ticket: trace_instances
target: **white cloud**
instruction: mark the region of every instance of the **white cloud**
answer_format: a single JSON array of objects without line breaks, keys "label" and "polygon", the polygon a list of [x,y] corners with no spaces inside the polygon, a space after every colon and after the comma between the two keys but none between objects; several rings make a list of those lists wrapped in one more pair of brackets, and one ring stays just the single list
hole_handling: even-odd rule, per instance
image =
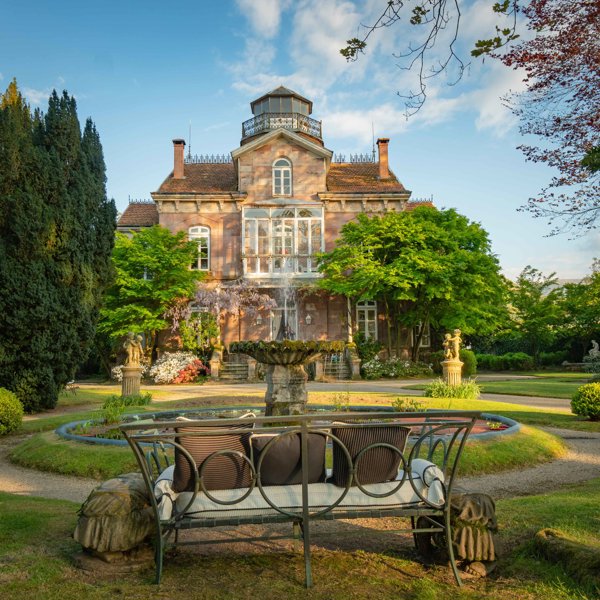
[{"label": "white cloud", "polygon": [[4,78],[3,74],[0,72],[0,80],[1,82]]},{"label": "white cloud", "polygon": [[290,0],[236,0],[239,9],[249,21],[254,31],[258,36],[266,38],[273,38],[278,32],[281,20],[282,12],[291,4]]},{"label": "white cloud", "polygon": [[31,88],[23,88],[23,94],[31,104],[35,105],[39,105],[43,102],[45,103],[51,95],[52,91],[51,89],[47,88],[43,90],[38,90]]}]

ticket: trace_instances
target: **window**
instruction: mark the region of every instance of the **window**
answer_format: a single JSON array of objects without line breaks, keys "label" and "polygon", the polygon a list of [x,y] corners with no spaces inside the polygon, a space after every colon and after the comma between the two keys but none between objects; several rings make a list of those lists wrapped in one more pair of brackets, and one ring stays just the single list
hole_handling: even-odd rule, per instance
[{"label": "window", "polygon": [[314,277],[317,272],[317,262],[314,256],[323,250],[323,208],[317,207],[249,208],[244,208],[243,221],[244,275],[275,275],[288,273]]},{"label": "window", "polygon": [[358,332],[362,334],[365,339],[370,339],[377,340],[377,303],[374,301],[364,301],[357,303],[357,318]]},{"label": "window", "polygon": [[189,229],[189,236],[190,241],[196,241],[198,246],[198,259],[192,263],[191,268],[206,271],[210,270],[210,228],[203,226],[196,226]]},{"label": "window", "polygon": [[[420,348],[429,348],[431,344],[431,335],[429,323],[428,322],[425,326],[421,340]],[[412,345],[416,344],[415,343],[418,338],[420,327],[421,329],[421,323],[413,329]]]},{"label": "window", "polygon": [[273,195],[292,195],[292,176],[291,163],[288,159],[281,158],[274,162],[272,171],[273,183]]}]

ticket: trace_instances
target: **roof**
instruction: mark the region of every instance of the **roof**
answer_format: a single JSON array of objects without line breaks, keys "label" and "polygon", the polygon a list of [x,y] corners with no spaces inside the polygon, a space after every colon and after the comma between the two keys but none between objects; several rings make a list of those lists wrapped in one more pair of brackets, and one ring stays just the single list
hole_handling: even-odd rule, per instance
[{"label": "roof", "polygon": [[159,220],[157,208],[155,203],[151,201],[147,202],[131,202],[118,220],[118,227],[149,227],[153,225],[158,224]]},{"label": "roof", "polygon": [[331,192],[404,192],[408,191],[404,187],[397,179],[395,175],[390,171],[390,178],[385,180],[379,179],[379,165],[376,161],[371,163],[332,163],[327,176],[327,189]]},{"label": "roof", "polygon": [[405,210],[410,211],[422,206],[433,207],[434,207],[433,201],[427,200],[410,200],[406,203],[405,208]]},{"label": "roof", "polygon": [[234,164],[230,163],[210,163],[184,164],[184,179],[173,179],[173,172],[168,176],[157,191],[157,193],[195,193],[218,192],[230,192],[237,191],[237,177]]},{"label": "roof", "polygon": [[309,112],[312,112],[312,108],[313,104],[312,101],[306,98],[294,91],[290,89],[283,86],[280,86],[254,100],[250,104],[251,108],[258,102],[270,96],[293,96],[300,100],[309,104]]}]

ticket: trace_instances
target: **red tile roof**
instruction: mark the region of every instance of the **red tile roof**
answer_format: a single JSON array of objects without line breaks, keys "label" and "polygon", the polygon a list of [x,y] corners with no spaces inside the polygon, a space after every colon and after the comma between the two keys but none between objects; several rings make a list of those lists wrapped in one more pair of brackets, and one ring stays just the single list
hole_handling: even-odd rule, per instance
[{"label": "red tile roof", "polygon": [[234,165],[233,163],[202,163],[198,164],[184,164],[184,179],[173,179],[172,173],[167,177],[158,190],[158,193],[191,193],[224,192],[237,191],[237,177]]},{"label": "red tile roof", "polygon": [[159,221],[157,208],[155,202],[134,202],[129,204],[125,211],[121,216],[118,222],[118,227],[149,227],[158,223]]},{"label": "red tile roof", "polygon": [[406,204],[405,206],[405,210],[409,211],[413,210],[418,207],[425,206],[430,207],[434,207],[433,201],[425,200],[417,200],[413,201],[409,200]]},{"label": "red tile roof", "polygon": [[399,182],[394,174],[390,170],[390,178],[385,180],[379,180],[379,167],[378,163],[332,163],[327,176],[327,190],[333,192],[405,192],[406,190],[403,185]]}]

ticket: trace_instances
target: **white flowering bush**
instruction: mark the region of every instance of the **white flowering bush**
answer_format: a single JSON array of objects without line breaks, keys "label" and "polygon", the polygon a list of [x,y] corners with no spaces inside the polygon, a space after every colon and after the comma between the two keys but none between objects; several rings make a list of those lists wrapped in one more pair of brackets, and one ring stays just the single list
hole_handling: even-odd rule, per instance
[{"label": "white flowering bush", "polygon": [[[123,378],[122,371],[123,365],[117,365],[111,369],[111,379],[117,382],[121,383]],[[143,367],[142,378],[147,377],[149,372],[149,366],[142,364],[139,366]]]},{"label": "white flowering bush", "polygon": [[173,383],[184,369],[198,360],[197,356],[190,352],[175,352],[173,353],[166,353],[149,369],[149,376],[153,379],[155,383],[162,384],[166,384]]},{"label": "white flowering bush", "polygon": [[378,379],[383,377],[392,378],[427,376],[431,375],[433,371],[430,365],[419,362],[413,362],[409,360],[395,358],[383,360],[376,356],[361,365],[361,373],[365,379]]}]

